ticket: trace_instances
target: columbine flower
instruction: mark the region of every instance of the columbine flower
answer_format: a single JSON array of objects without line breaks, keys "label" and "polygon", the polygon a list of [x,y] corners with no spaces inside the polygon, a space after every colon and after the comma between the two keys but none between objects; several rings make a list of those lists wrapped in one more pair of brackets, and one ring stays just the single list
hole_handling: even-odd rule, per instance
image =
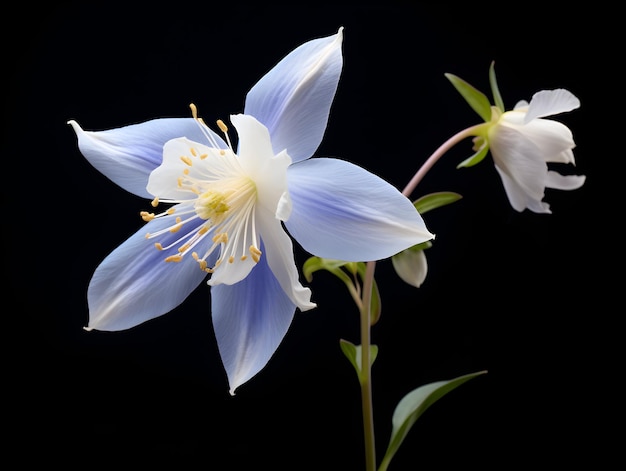
[{"label": "columbine flower", "polygon": [[243,113],[229,117],[238,135],[238,146],[232,146],[226,123],[217,122],[225,140],[203,123],[192,106],[194,119],[159,119],[102,132],[86,132],[74,121],[69,121],[78,136],[79,149],[94,166],[120,186],[137,195],[150,198],[155,209],[162,203],[172,204],[167,209],[141,212],[146,225],[110,254],[95,271],[88,289],[89,317],[88,330],[125,330],[175,309],[206,277],[211,288],[212,316],[215,333],[231,392],[259,372],[271,358],[289,328],[296,309],[303,311],[313,308],[310,290],[299,283],[291,239],[283,227],[310,253],[323,257],[355,261],[380,260],[433,237],[410,201],[386,181],[346,161],[328,158],[309,159],[321,142],[342,67],[342,28],[335,35],[310,41],[293,50],[257,83],[247,94]]},{"label": "columbine flower", "polygon": [[535,93],[530,102],[519,101],[512,111],[505,111],[497,87],[492,62],[491,71],[491,83],[496,105],[490,107],[487,98],[468,84],[457,77],[447,73],[448,77],[478,113],[485,119],[486,123],[476,128],[474,143],[475,155],[463,162],[460,166],[473,165],[481,160],[490,148],[495,166],[502,180],[504,188],[512,207],[520,212],[527,208],[535,213],[551,213],[549,205],[542,201],[545,195],[545,189],[573,190],[581,187],[585,181],[585,175],[563,175],[548,168],[548,163],[575,164],[573,152],[575,145],[571,130],[561,123],[544,117],[571,111],[580,107],[580,100],[566,89],[545,90]]}]

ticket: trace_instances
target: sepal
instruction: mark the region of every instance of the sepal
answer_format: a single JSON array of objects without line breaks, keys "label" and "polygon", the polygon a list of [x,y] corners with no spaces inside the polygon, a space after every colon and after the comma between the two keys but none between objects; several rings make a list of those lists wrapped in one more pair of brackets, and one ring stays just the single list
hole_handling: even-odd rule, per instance
[{"label": "sepal", "polygon": [[492,61],[490,66],[489,73],[489,80],[491,88],[495,106],[499,108],[503,113],[505,110],[504,103],[500,93],[496,78],[495,69],[495,61]]},{"label": "sepal", "polygon": [[444,74],[456,89],[473,109],[485,122],[489,122],[491,119],[491,105],[488,99],[484,94],[462,79],[455,75],[450,73]]},{"label": "sepal", "polygon": [[483,160],[486,156],[489,150],[489,144],[488,140],[483,138],[477,137],[478,139],[482,139],[482,143],[478,149],[474,154],[458,164],[456,168],[469,167],[473,166],[477,164]]}]

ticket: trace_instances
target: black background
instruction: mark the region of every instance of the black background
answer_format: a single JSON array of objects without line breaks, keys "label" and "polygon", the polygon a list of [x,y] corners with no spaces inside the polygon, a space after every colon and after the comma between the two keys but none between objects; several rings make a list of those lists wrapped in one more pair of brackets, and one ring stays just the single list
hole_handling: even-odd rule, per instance
[{"label": "black background", "polygon": [[[605,263],[623,272],[619,251],[600,257],[620,218],[601,219],[605,205],[617,197],[607,178],[623,156],[602,151],[599,142],[615,139],[602,124],[616,73],[603,58],[615,47],[610,20],[616,12],[518,4],[505,14],[496,5],[448,6],[430,4],[336,5],[308,4],[251,6],[180,1],[141,7],[112,2],[88,5],[69,2],[33,8],[23,4],[4,18],[16,28],[3,32],[5,90],[2,158],[9,165],[5,178],[5,271],[8,320],[20,320],[18,327],[5,329],[7,410],[10,447],[25,466],[37,462],[90,469],[101,464],[150,466],[156,464],[172,469],[363,469],[359,387],[354,372],[338,347],[340,337],[359,344],[357,312],[342,284],[325,273],[316,274],[311,285],[318,309],[297,314],[289,332],[268,366],[231,397],[212,334],[209,290],[201,286],[175,311],[123,333],[87,332],[86,288],[93,270],[106,255],[142,225],[138,215],[147,202],[125,192],[94,170],[79,153],[68,119],[76,119],[87,131],[113,128],[158,117],[186,117],[193,101],[207,121],[242,111],[245,94],[282,56],[309,39],[331,35],[344,25],[344,68],[324,139],[316,155],[339,157],[357,163],[402,189],[421,163],[449,136],[480,121],[443,75],[454,72],[489,95],[488,68],[493,59],[507,109],[541,89],[567,88],[581,99],[581,109],[556,118],[573,129],[577,167],[560,170],[588,175],[585,187],[572,192],[546,191],[554,214],[517,213],[510,207],[490,159],[468,170],[454,167],[471,152],[469,141],[456,147],[435,166],[413,195],[453,190],[464,195],[462,201],[426,214],[425,221],[438,238],[427,254],[430,267],[427,280],[419,290],[399,281],[388,260],[376,265],[383,302],[383,315],[371,334],[380,351],[373,370],[377,449],[381,459],[390,436],[392,411],[401,397],[419,385],[485,369],[490,373],[469,382],[442,399],[420,418],[392,463],[391,469],[452,469],[468,465],[484,469],[514,469],[522,465],[558,466],[602,458],[592,441],[603,429],[596,419],[609,419],[597,409],[614,382],[599,375],[600,366],[610,360],[610,325],[621,311],[611,303]],[[308,255],[298,249],[296,256],[300,266]]]}]

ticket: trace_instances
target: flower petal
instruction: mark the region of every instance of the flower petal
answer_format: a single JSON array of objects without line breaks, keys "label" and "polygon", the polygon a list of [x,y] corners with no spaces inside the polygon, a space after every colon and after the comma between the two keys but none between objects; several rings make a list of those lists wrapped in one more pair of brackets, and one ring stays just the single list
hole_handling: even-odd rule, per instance
[{"label": "flower petal", "polygon": [[[90,282],[88,290],[89,318],[88,330],[94,329],[111,331],[127,329],[168,312],[180,304],[198,285],[206,276],[192,257],[186,256],[178,263],[163,261],[167,256],[177,254],[178,243],[168,250],[157,251],[152,241],[146,239],[146,233],[165,229],[173,222],[167,218],[157,218],[148,223],[105,258],[96,270]],[[158,239],[164,247],[180,238],[180,233],[175,234],[167,232]]]},{"label": "flower petal", "polygon": [[330,109],[338,84],[343,62],[341,47],[343,38],[342,27],[335,35],[308,41],[291,52],[254,85],[247,95],[245,104],[244,113],[253,116],[266,126],[270,132],[274,154],[286,150],[295,163],[311,157],[322,140],[327,123]]},{"label": "flower petal", "polygon": [[[543,158],[541,151],[533,141],[527,138],[523,131],[527,127],[511,126],[501,124],[491,128],[489,137],[491,153],[496,167],[505,174],[532,200],[541,201],[544,195],[545,183],[545,176],[547,172],[547,166]],[[512,201],[512,207],[516,208]],[[507,190],[510,200],[511,196]]]},{"label": "flower petal", "polygon": [[292,161],[289,155],[284,151],[274,155],[268,129],[252,116],[239,114],[231,116],[231,121],[237,130],[240,145],[238,158],[246,172],[255,182],[258,193],[258,204],[275,213],[279,219],[284,220],[289,216],[291,209],[291,203],[287,189],[287,183],[286,172]]},{"label": "flower petal", "polygon": [[543,90],[534,94],[528,107],[528,111],[525,117],[525,122],[528,123],[532,120],[541,117],[549,116],[571,111],[581,106],[577,97],[567,90],[563,89],[556,89],[554,90]]},{"label": "flower petal", "polygon": [[564,190],[572,190],[580,188],[584,183],[587,178],[583,175],[562,175],[557,172],[553,171],[548,171],[546,179],[546,187],[555,189]]},{"label": "flower petal", "polygon": [[430,240],[434,237],[426,228],[425,223],[410,201],[389,183],[358,166],[341,160],[325,158],[316,158],[292,165],[288,170],[288,181],[293,206],[291,216],[285,223],[290,234],[309,252],[320,257],[352,261],[369,261],[383,259],[414,245]]},{"label": "flower petal", "polygon": [[265,250],[264,256],[275,277],[286,294],[299,309],[303,311],[317,307],[310,301],[311,295],[310,289],[302,286],[298,280],[298,273],[294,259],[293,246],[290,238],[283,228],[280,222],[271,211],[258,207],[257,212],[257,222]]},{"label": "flower petal", "polygon": [[[131,193],[142,197],[151,198],[150,193],[146,189],[149,174],[161,164],[164,144],[172,138],[185,137],[200,142],[207,142],[206,138],[193,118],[163,118],[103,131],[84,131],[74,119],[69,121],[78,138],[78,145],[81,152],[94,167],[114,182]],[[226,146],[218,135],[209,131],[213,134],[217,142]]]},{"label": "flower petal", "polygon": [[[224,170],[224,156],[220,156],[218,150],[204,145],[198,142],[182,137],[165,142],[162,151],[162,163],[150,174],[146,188],[152,196],[159,196],[159,198],[183,201],[197,199],[197,194],[179,185],[179,179],[186,171],[188,178],[200,180],[213,179],[218,179],[220,174],[228,173]],[[196,158],[206,160],[204,163],[198,162],[192,163]],[[232,153],[227,157],[233,159]]]},{"label": "flower petal", "polygon": [[548,119],[536,119],[525,124],[524,113],[516,112],[508,112],[503,114],[500,123],[501,125],[511,127],[515,129],[536,145],[543,161],[547,162],[574,163],[574,157],[571,149],[576,147],[571,130],[563,123]]},{"label": "flower petal", "polygon": [[518,182],[513,179],[496,164],[495,167],[501,178],[507,196],[511,205],[516,211],[521,212],[527,208],[536,213],[550,213],[549,204],[541,201],[543,197],[543,190],[541,196],[542,197],[530,197],[523,187],[520,186]]},{"label": "flower petal", "polygon": [[284,337],[292,321],[296,307],[285,293],[272,273],[263,256],[259,262],[245,279],[234,285],[219,285],[211,288],[212,306],[212,320],[219,350],[227,374],[231,395],[241,385],[258,373],[267,363],[273,355]]}]

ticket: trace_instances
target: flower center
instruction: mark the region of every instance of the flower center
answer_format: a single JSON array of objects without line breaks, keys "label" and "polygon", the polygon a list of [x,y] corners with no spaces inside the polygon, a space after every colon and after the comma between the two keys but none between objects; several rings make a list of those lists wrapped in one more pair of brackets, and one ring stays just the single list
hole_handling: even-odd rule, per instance
[{"label": "flower center", "polygon": [[227,197],[225,194],[211,190],[208,190],[199,196],[195,204],[195,210],[199,217],[205,220],[209,220],[216,221],[221,220],[225,213],[229,210],[229,206],[227,203]]},{"label": "flower center", "polygon": [[[140,214],[146,222],[159,217],[171,219],[173,223],[162,229],[146,235],[148,239],[161,238],[164,242],[155,242],[157,250],[169,250],[176,248],[176,253],[165,258],[165,262],[179,262],[189,253],[206,273],[214,273],[218,268],[223,271],[230,266],[234,273],[243,273],[260,260],[259,238],[257,233],[255,210],[258,197],[256,183],[242,168],[227,138],[229,148],[206,147],[187,140],[181,140],[187,147],[182,155],[171,156],[165,148],[164,163],[173,161],[172,172],[167,174],[168,181],[174,182],[179,199],[156,199],[151,203],[155,207],[162,201],[178,204],[157,215],[145,211]],[[208,266],[208,259],[214,252],[219,254],[213,267]],[[223,122],[218,121],[218,126],[226,135],[227,129]],[[199,119],[200,126],[206,126]]]}]

